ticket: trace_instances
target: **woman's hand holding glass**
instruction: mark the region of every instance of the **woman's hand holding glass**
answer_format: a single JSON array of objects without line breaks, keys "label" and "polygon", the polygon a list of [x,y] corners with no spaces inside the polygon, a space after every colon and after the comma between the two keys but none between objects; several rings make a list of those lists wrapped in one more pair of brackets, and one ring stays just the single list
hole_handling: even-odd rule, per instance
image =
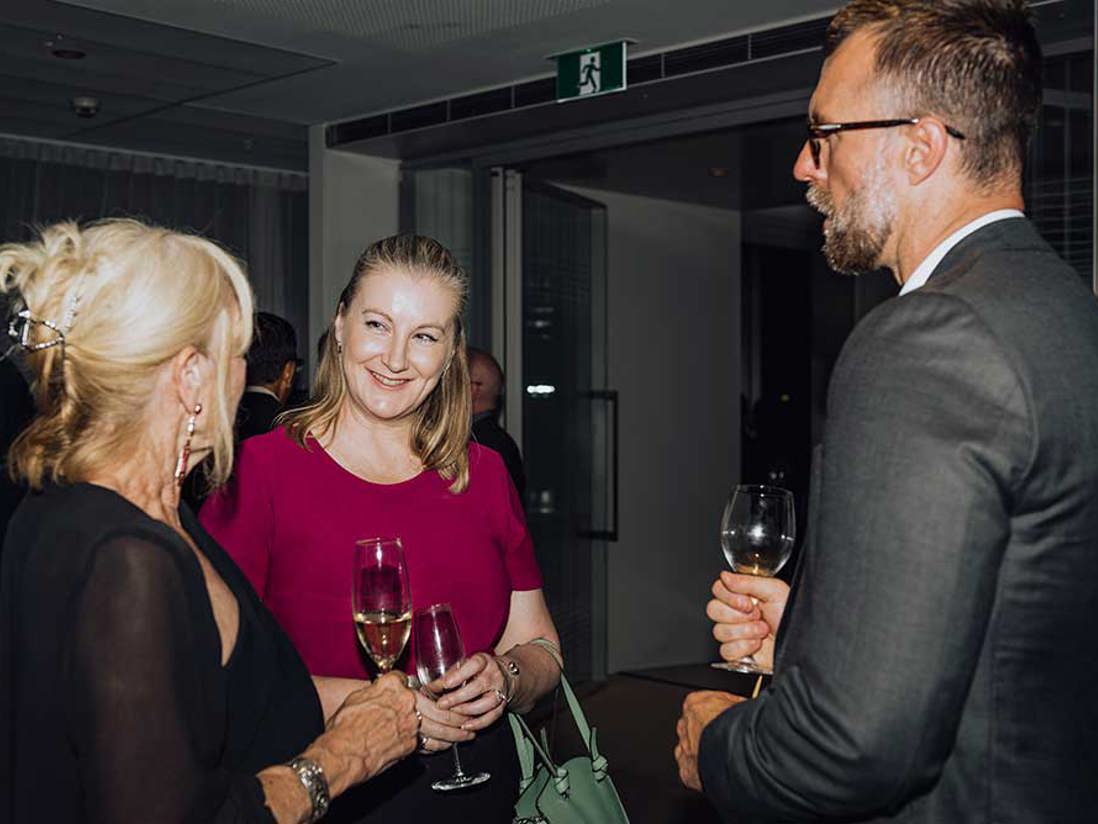
[{"label": "woman's hand holding glass", "polygon": [[707,604],[706,613],[714,623],[713,635],[721,645],[720,654],[723,660],[734,663],[750,655],[761,666],[771,670],[773,666],[775,637],[781,621],[789,592],[789,585],[777,578],[727,572],[722,572],[712,587],[713,599]]},{"label": "woman's hand holding glass", "polygon": [[421,717],[420,731],[421,741],[419,748],[421,752],[431,754],[446,751],[454,744],[471,741],[476,737],[473,731],[463,729],[463,725],[468,721],[467,716],[440,707],[439,702],[432,698],[430,694],[440,694],[433,689],[438,683],[434,682],[425,689],[421,689],[416,695],[416,708]]},{"label": "woman's hand holding glass", "polygon": [[465,730],[477,731],[486,729],[505,713],[513,687],[503,673],[503,668],[493,656],[480,652],[471,656],[427,688],[435,694],[445,693],[438,701],[439,706],[463,717]]}]

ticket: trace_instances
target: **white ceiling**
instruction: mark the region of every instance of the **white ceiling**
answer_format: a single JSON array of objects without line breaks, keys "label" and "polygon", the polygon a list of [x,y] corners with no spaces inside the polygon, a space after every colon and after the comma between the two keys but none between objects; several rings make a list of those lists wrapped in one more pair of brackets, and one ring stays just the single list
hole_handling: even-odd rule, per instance
[{"label": "white ceiling", "polygon": [[835,0],[590,0],[69,0],[71,5],[320,58],[332,64],[305,73],[202,99],[198,106],[304,124],[334,121],[552,73],[547,55],[611,40],[630,38],[637,42],[631,53],[638,54],[822,15],[834,10]]}]

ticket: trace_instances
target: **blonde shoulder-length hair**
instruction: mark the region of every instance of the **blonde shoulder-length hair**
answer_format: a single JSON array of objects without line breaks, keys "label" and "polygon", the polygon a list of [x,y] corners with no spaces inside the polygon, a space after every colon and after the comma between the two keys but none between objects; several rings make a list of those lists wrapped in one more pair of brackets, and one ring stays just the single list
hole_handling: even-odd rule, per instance
[{"label": "blonde shoulder-length hair", "polygon": [[[109,457],[134,448],[142,440],[146,413],[161,367],[189,345],[211,358],[215,370],[211,415],[212,465],[207,472],[211,483],[223,483],[232,470],[234,409],[229,407],[230,360],[245,353],[252,335],[253,298],[243,268],[231,255],[208,239],[117,218],[81,227],[71,221],[44,228],[35,242],[0,245],[0,291],[11,295],[15,309],[29,312],[25,361],[31,371],[37,416],[9,451],[10,473],[36,490],[46,482],[78,482],[86,479]],[[58,345],[32,350],[54,339]]]},{"label": "blonde shoulder-length hair", "polygon": [[464,331],[461,320],[467,296],[467,276],[454,255],[444,246],[432,238],[410,234],[399,234],[377,241],[366,249],[358,258],[350,280],[341,294],[336,312],[332,317],[313,388],[313,398],[307,406],[285,413],[278,419],[298,444],[307,449],[308,437],[323,438],[336,426],[348,392],[341,355],[337,350],[334,328],[335,319],[348,311],[363,279],[381,270],[395,269],[418,277],[429,278],[451,290],[456,298],[454,315],[451,321],[451,357],[437,385],[416,410],[412,433],[412,451],[425,467],[452,482],[449,488],[455,495],[466,490],[469,481],[468,450],[471,415],[470,383]]}]

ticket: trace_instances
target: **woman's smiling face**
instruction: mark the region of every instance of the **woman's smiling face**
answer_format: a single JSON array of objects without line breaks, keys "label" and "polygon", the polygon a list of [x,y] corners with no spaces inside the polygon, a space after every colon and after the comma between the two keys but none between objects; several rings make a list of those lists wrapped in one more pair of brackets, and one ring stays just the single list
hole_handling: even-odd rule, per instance
[{"label": "woman's smiling face", "polygon": [[365,274],[361,279],[352,302],[335,319],[336,340],[342,347],[341,361],[346,380],[349,401],[359,414],[381,421],[396,421],[413,415],[436,387],[453,354],[456,314],[459,298],[452,289],[431,276],[389,267]]}]

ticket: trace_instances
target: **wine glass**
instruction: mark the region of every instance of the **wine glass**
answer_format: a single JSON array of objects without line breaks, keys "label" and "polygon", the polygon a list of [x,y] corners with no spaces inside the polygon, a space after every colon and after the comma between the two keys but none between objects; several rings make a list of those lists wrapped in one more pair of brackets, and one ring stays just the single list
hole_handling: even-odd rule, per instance
[{"label": "wine glass", "polygon": [[402,544],[399,538],[370,538],[356,542],[354,556],[352,591],[352,604],[353,618],[359,641],[382,674],[389,672],[406,647],[411,629],[412,604]]},{"label": "wine glass", "polygon": [[[416,610],[414,624],[416,661],[419,679],[424,687],[442,676],[451,669],[464,661],[465,656],[463,642],[455,619],[449,604],[443,603]],[[447,791],[475,786],[489,780],[490,774],[486,772],[467,774],[463,771],[458,752],[458,746],[455,742],[451,747],[455,764],[454,776],[433,782],[431,786],[435,791]],[[436,699],[440,696],[431,694]]]},{"label": "wine glass", "polygon": [[[774,486],[760,485],[738,485],[724,508],[721,524],[721,545],[728,563],[736,573],[770,577],[775,575],[789,559],[795,539],[796,529],[793,494],[789,490]],[[752,655],[733,662],[720,662],[712,665],[716,668],[763,675],[773,674],[770,669],[758,663]]]}]

